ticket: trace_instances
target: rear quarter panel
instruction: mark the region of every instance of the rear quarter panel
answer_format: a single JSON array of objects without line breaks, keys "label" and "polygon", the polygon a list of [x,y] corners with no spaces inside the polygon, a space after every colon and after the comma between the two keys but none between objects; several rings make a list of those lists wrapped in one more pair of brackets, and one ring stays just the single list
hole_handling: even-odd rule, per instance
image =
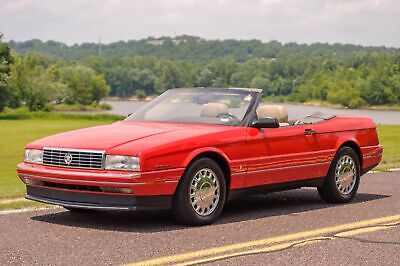
[{"label": "rear quarter panel", "polygon": [[356,117],[336,117],[332,119],[315,125],[315,129],[317,133],[317,137],[318,149],[321,151],[328,151],[332,160],[340,146],[355,144],[359,148],[358,152],[361,158],[360,159],[362,169],[366,169],[380,162],[382,153],[382,147],[380,146],[375,124],[370,118]]}]

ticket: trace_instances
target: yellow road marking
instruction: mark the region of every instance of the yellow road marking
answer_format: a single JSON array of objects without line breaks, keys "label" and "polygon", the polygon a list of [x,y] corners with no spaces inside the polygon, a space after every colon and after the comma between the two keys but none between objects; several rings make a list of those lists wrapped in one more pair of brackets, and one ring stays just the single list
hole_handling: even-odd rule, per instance
[{"label": "yellow road marking", "polygon": [[[237,251],[235,256],[241,256],[237,254],[246,255],[246,252],[253,255],[255,251],[264,252],[268,252],[285,248],[289,246],[305,243],[305,240],[312,241],[323,240],[333,238],[325,235],[332,234],[338,234],[338,236],[344,236],[345,232],[347,236],[354,234],[366,232],[370,232],[387,228],[381,224],[400,221],[400,214],[396,215],[383,217],[345,224],[337,226],[324,228],[308,231],[257,240],[244,242],[235,244],[211,248],[169,256],[128,264],[131,266],[144,265],[148,266],[169,264],[182,262],[199,258],[212,257],[207,259],[216,260],[217,257],[221,259],[229,256],[233,254],[222,254],[224,253]],[[289,243],[285,243],[263,248],[253,249],[260,246],[264,246],[287,241],[292,241]],[[188,265],[187,263],[196,264],[195,261],[191,261],[181,265]],[[253,248],[252,250],[244,251],[239,250]],[[347,231],[352,230],[352,233]],[[306,239],[299,241],[295,240]]]},{"label": "yellow road marking", "polygon": [[363,228],[353,230],[349,231],[342,232],[335,235],[335,236],[340,237],[347,237],[359,234],[365,233],[372,232],[380,230],[383,230],[388,228],[390,228],[385,225],[381,226],[378,226]]},{"label": "yellow road marking", "polygon": [[326,240],[332,240],[338,237],[348,237],[359,234],[364,233],[377,231],[382,230],[389,229],[391,224],[385,224],[372,227],[356,229],[339,233],[332,236],[321,237],[304,239],[305,240],[286,242],[281,244],[270,246],[265,248],[251,249],[246,251],[236,252],[226,254],[218,256],[208,257],[204,259],[198,259],[198,260],[183,262],[185,263],[176,264],[176,266],[185,266],[194,265],[226,259],[242,256],[249,255],[253,255],[262,253],[266,253],[283,250],[295,246],[299,247],[312,244]]},{"label": "yellow road marking", "polygon": [[[195,265],[203,263],[211,262],[224,259],[241,256],[272,252],[286,249],[291,247],[294,245],[304,245],[309,244],[308,242],[298,241],[292,241],[294,242],[285,243],[263,248],[247,250],[247,251],[236,252],[218,256],[210,257],[203,259],[202,259],[191,261],[186,262],[178,264],[175,264],[175,266],[182,266]],[[320,242],[321,241],[325,240],[325,238],[319,238],[317,239],[309,239],[310,243]],[[330,240],[330,237],[327,237],[326,240]]]}]

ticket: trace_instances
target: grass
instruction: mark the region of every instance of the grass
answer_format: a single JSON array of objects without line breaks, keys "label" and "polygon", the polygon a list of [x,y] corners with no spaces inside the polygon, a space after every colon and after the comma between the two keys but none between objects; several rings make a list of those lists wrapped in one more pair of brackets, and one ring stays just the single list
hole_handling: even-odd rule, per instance
[{"label": "grass", "polygon": [[393,168],[400,168],[400,126],[388,125],[383,125],[378,127],[378,132],[380,141],[384,148],[384,152],[382,161],[377,169],[380,170],[385,170]]},{"label": "grass", "polygon": [[0,211],[8,210],[12,210],[30,208],[39,208],[52,207],[52,205],[49,205],[37,202],[25,200],[21,200],[21,201],[12,202],[8,203],[1,203],[0,201]]},{"label": "grass", "polygon": [[115,121],[123,119],[124,117],[119,115],[109,114],[75,114],[69,113],[47,112],[40,111],[34,112],[29,112],[24,108],[20,108],[14,110],[10,109],[0,113],[0,120],[20,120],[35,119],[39,119],[42,121],[46,119],[57,120],[105,120]]},{"label": "grass", "polygon": [[24,186],[17,176],[16,171],[16,165],[23,160],[23,156],[24,146],[30,142],[43,137],[65,131],[102,124],[107,124],[116,121],[112,119],[104,120],[96,119],[92,120],[88,119],[85,120],[81,118],[77,119],[67,118],[69,119],[60,119],[59,117],[56,119],[48,119],[12,120],[0,120],[0,198],[7,198],[22,197],[24,194]]}]

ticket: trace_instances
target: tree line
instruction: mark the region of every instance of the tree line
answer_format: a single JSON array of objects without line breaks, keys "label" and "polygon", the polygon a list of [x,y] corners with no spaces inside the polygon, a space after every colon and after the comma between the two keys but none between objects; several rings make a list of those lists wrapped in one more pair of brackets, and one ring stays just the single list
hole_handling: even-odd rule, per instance
[{"label": "tree line", "polygon": [[22,55],[12,52],[8,44],[1,42],[1,34],[0,37],[0,112],[6,107],[15,108],[26,106],[30,111],[47,110],[51,110],[53,105],[58,103],[90,105],[91,104],[98,104],[101,99],[108,95],[109,88],[102,74],[83,64],[77,64],[72,62],[56,61],[52,60],[45,56],[33,53]]},{"label": "tree line", "polygon": [[336,43],[331,45],[322,43],[306,44],[289,43],[283,44],[277,41],[272,41],[264,43],[259,40],[236,40],[232,39],[224,40],[207,40],[194,36],[182,35],[174,38],[166,37],[157,38],[151,37],[145,39],[139,40],[120,41],[108,44],[92,43],[86,43],[70,45],[50,40],[45,42],[36,39],[20,42],[10,41],[9,43],[12,49],[19,53],[23,54],[31,52],[46,54],[56,59],[77,60],[87,59],[92,56],[100,55],[106,57],[153,56],[151,57],[179,60],[186,60],[206,63],[215,59],[230,57],[239,62],[244,62],[252,58],[283,58],[294,55],[309,57],[321,57],[332,54],[339,58],[354,58],[363,53],[383,53],[398,54],[400,50],[395,48],[375,47],[368,47],[357,45]]},{"label": "tree line", "polygon": [[[148,95],[157,95],[168,89],[178,87],[252,87],[261,88],[266,96],[297,102],[314,101],[323,101],[353,108],[370,105],[398,104],[400,99],[400,50],[393,48],[319,44],[309,45],[287,44],[283,45],[277,42],[272,42],[265,44],[258,41],[206,41],[192,37],[186,39],[157,39],[149,39],[138,41],[144,47],[151,46],[152,50],[138,52],[134,53],[128,46],[129,42],[117,43],[113,47],[102,48],[103,55],[92,55],[86,52],[96,48],[95,44],[69,46],[38,41],[40,45],[28,46],[29,42],[15,43],[0,43],[0,91],[0,108],[6,106],[13,108],[25,105],[31,110],[49,109],[52,104],[63,103],[72,104],[76,103],[85,104],[97,103],[105,96],[129,97],[135,96],[141,99]],[[63,55],[62,49],[69,51]]]}]

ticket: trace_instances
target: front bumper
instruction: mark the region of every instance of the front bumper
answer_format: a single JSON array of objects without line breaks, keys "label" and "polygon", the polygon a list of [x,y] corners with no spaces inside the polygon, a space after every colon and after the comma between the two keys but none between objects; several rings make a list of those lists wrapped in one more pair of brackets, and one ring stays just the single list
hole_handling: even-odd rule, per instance
[{"label": "front bumper", "polygon": [[[27,186],[27,199],[68,207],[75,208],[108,209],[123,210],[140,210],[163,209],[170,208],[172,195],[174,194],[180,178],[184,172],[183,168],[143,172],[138,173],[132,172],[123,172],[100,170],[90,170],[67,168],[59,168],[50,166],[22,163],[17,166],[17,171],[20,178]],[[123,188],[130,192],[117,192],[103,189],[106,188]]]},{"label": "front bumper", "polygon": [[32,200],[44,203],[73,208],[93,209],[110,210],[125,210],[129,211],[138,210],[150,210],[171,209],[172,196],[165,195],[163,196],[139,196],[137,197],[121,195],[93,194],[78,193],[67,191],[63,191],[45,188],[41,187],[27,186],[27,190],[26,199]]}]

